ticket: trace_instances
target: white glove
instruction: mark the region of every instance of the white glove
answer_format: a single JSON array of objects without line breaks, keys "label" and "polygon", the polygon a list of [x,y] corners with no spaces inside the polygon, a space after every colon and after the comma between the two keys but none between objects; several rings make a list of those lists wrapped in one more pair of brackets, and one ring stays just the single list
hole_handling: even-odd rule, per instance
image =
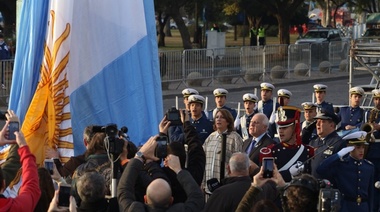
[{"label": "white glove", "polygon": [[234,122],[234,126],[236,130],[239,129],[240,129],[240,125],[241,121],[240,123],[240,118],[237,117]]},{"label": "white glove", "polygon": [[290,174],[293,176],[297,176],[303,172],[304,168],[304,164],[302,162],[298,161],[296,164],[292,165],[289,169]]},{"label": "white glove", "polygon": [[349,146],[344,148],[343,148],[337,153],[339,157],[342,157],[350,152],[356,148],[353,146]]}]

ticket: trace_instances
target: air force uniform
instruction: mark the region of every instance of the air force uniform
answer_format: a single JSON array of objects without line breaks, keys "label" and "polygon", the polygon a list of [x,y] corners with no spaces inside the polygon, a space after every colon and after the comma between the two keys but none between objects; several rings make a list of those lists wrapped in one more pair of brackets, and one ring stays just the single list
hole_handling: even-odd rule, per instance
[{"label": "air force uniform", "polygon": [[[259,113],[263,113],[270,119],[271,116],[273,111],[273,103],[274,105],[273,99],[270,99],[266,101],[261,100],[258,102],[258,106],[257,109]],[[272,84],[264,82],[260,84],[261,90],[268,90],[273,91],[275,87]],[[279,104],[278,103],[274,103],[276,104],[276,110],[279,106]]]},{"label": "air force uniform", "polygon": [[[313,140],[318,137],[316,130],[316,123],[315,119],[313,122],[308,121],[304,120],[306,121],[301,122],[301,126],[302,134],[301,132],[302,142],[304,144],[309,144],[311,140]],[[301,104],[304,110],[304,111],[309,110],[316,110],[317,106],[318,108],[317,104],[310,102],[305,102]]]},{"label": "air force uniform", "polygon": [[[319,104],[317,104],[318,108],[318,110],[320,110],[324,109],[326,112],[326,110],[330,112],[330,113],[334,113],[334,111],[333,104],[325,101],[324,101]],[[315,92],[326,92],[327,88],[327,86],[322,84],[315,84],[313,87]]]},{"label": "air force uniform", "polygon": [[[240,123],[237,127],[236,131],[242,136],[243,140],[245,140],[252,136],[249,133],[249,128],[250,122],[255,113],[255,111],[254,111],[250,114],[245,114],[239,117]],[[249,93],[247,93],[243,95],[243,100],[244,102],[248,101],[256,103],[258,101],[258,97],[256,95]]]},{"label": "air force uniform", "polygon": [[[220,108],[216,108],[212,110],[208,111],[208,119],[211,121],[213,121],[217,111],[217,109],[225,109],[229,111],[233,117],[234,121],[235,120],[237,115],[237,111],[236,110],[226,106],[227,105],[225,105]],[[213,93],[215,97],[222,96],[226,96],[228,93],[229,92],[225,89],[221,88],[218,88],[214,90]]]},{"label": "air force uniform", "polygon": [[[195,129],[202,143],[203,144],[207,137],[214,131],[213,127],[213,123],[207,119],[202,110],[202,115],[199,119],[195,120],[193,120],[191,116],[190,116],[189,120],[191,124]],[[184,143],[185,141],[183,129],[180,125],[180,127],[171,127],[169,128],[171,141],[176,141]],[[203,96],[197,95],[191,95],[189,96],[188,97],[188,102],[189,104],[195,102],[199,103],[203,105],[204,105],[205,100]]]},{"label": "air force uniform", "polygon": [[[358,159],[354,158],[350,155],[346,155],[340,158],[338,154],[334,154],[323,162],[318,168],[317,172],[331,181],[338,188],[342,195],[341,206],[340,211],[356,212],[359,211],[372,211],[374,186],[374,168],[373,164],[365,159]],[[366,145],[365,139],[366,131],[358,131],[348,135],[343,139],[348,140],[348,145]],[[359,135],[361,137],[354,138]]]},{"label": "air force uniform", "polygon": [[[329,134],[325,137],[324,138],[318,137],[310,142],[309,145],[315,148],[315,156],[313,160],[311,162],[312,170],[312,174],[315,178],[320,179],[321,177],[316,171],[319,166],[323,161],[343,148],[346,147],[346,142],[338,135],[336,131],[333,131],[333,132]],[[314,119],[331,120],[336,124],[339,123],[339,118],[334,114],[336,113],[331,113],[327,111],[321,112],[319,111],[317,115]]]},{"label": "air force uniform", "polygon": [[[380,131],[374,130],[373,135],[376,141],[374,142],[370,142],[368,148],[367,155],[366,153],[366,158],[374,164],[375,170],[374,178],[376,182],[377,181],[380,180],[380,141],[379,143],[380,135]],[[372,112],[373,119],[372,122],[379,124],[380,122],[380,111],[375,108],[368,110],[365,115],[365,119],[364,123],[370,122],[369,121]],[[375,188],[374,193],[374,204],[373,211],[377,211],[380,207],[380,190]],[[380,98],[380,89],[374,89],[376,90],[372,90],[373,99],[374,98]]]},{"label": "air force uniform", "polygon": [[[356,126],[359,130],[364,120],[364,110],[358,106],[354,108],[350,106],[347,107],[342,107],[339,112],[338,115],[340,117],[341,121],[340,128],[337,130],[345,130],[345,127],[348,125]],[[355,94],[362,96],[364,95],[364,91],[362,88],[358,87],[354,87],[349,90],[350,95]]]}]

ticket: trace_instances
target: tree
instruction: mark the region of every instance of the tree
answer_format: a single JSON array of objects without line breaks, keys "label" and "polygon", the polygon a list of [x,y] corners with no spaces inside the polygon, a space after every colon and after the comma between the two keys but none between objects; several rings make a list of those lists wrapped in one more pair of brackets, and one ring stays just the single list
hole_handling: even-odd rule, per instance
[{"label": "tree", "polygon": [[284,0],[254,0],[262,6],[257,5],[258,8],[262,8],[262,10],[266,10],[276,18],[278,22],[279,34],[280,44],[290,44],[290,36],[289,31],[290,21],[293,16],[294,16],[295,12],[304,1],[305,0],[288,0],[290,1]]},{"label": "tree", "polygon": [[[156,0],[155,3],[155,9],[157,14],[159,14],[157,20],[159,27],[159,37],[158,46],[165,46],[165,38],[164,27],[167,22],[169,19],[169,17],[172,17],[176,24],[181,35],[183,47],[185,49],[191,49],[192,45],[190,39],[190,35],[188,30],[180,13],[180,8],[184,6],[187,2],[186,0]],[[164,18],[161,17],[163,16]]]}]

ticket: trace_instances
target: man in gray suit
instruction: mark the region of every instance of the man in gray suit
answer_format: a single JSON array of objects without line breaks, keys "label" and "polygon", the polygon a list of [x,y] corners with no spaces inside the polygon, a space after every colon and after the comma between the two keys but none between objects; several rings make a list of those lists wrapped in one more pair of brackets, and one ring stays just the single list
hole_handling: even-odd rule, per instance
[{"label": "man in gray suit", "polygon": [[268,127],[269,127],[269,123],[268,119],[266,115],[262,113],[256,113],[252,118],[250,122],[249,129],[249,134],[254,137],[252,137],[245,140],[243,144],[243,151],[245,151],[248,155],[251,161],[258,165],[261,164],[260,157],[259,159],[260,154],[260,150],[263,148],[276,143],[267,133]]}]

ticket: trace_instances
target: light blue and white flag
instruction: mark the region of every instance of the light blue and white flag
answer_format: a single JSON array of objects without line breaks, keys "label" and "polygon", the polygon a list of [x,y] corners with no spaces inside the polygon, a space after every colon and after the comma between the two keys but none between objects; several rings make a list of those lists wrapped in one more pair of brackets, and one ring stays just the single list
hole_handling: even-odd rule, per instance
[{"label": "light blue and white flag", "polygon": [[[85,149],[83,143],[83,129],[90,124],[103,125],[110,123],[116,123],[118,127],[125,126],[129,128],[129,136],[136,144],[145,142],[150,136],[158,133],[158,124],[162,116],[162,94],[158,58],[153,0],[115,0],[111,1],[97,0],[51,0],[50,7],[46,41],[39,82],[22,126],[22,130],[30,147],[37,158],[38,163],[43,162],[45,146],[57,147],[64,162],[74,154],[82,154]],[[22,77],[21,81],[31,80]]]}]

